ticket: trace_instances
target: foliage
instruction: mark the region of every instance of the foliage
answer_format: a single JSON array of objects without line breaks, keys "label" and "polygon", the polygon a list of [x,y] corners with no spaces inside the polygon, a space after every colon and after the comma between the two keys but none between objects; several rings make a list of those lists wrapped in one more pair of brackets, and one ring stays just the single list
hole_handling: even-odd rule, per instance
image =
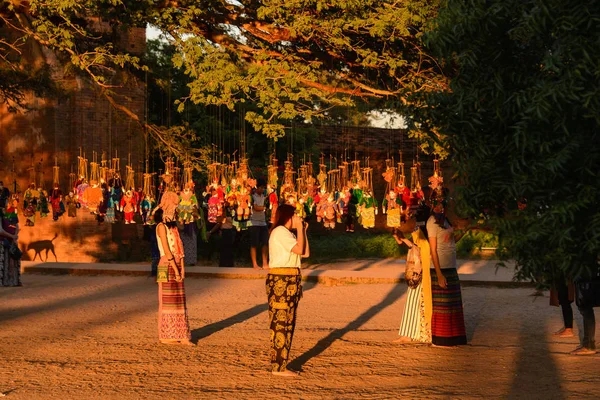
[{"label": "foliage", "polygon": [[[69,71],[89,77],[105,95],[114,97],[115,72],[123,69],[144,70],[143,61],[118,46],[118,34],[127,28],[151,24],[162,30],[175,48],[170,61],[189,77],[185,93],[178,93],[172,99],[181,111],[190,104],[223,105],[233,111],[236,104],[252,102],[245,117],[255,129],[277,139],[285,134],[285,120],[303,121],[330,115],[331,107],[353,105],[358,98],[367,108],[392,106],[397,108],[410,103],[412,94],[445,88],[445,79],[431,58],[423,50],[420,40],[421,32],[436,12],[438,0],[413,0],[406,2],[371,0],[352,1],[340,0],[285,0],[199,1],[185,0],[176,2],[141,0],[65,0],[33,1],[3,0],[0,7],[0,29],[16,32],[15,41],[4,41],[3,53],[11,66],[18,69],[22,67],[18,56],[26,43],[33,43],[41,49],[50,50]],[[115,101],[114,106],[135,119],[122,102]],[[159,137],[161,130],[154,126],[148,131]]]},{"label": "foliage", "polygon": [[397,258],[406,254],[407,250],[405,246],[399,246],[390,234],[382,234],[356,233],[351,235],[337,233],[334,235],[320,236],[310,240],[311,254],[309,262],[314,263],[345,259],[366,259]]},{"label": "foliage", "polygon": [[560,269],[575,279],[595,268],[600,242],[600,188],[598,184],[600,101],[600,41],[596,40],[600,32],[600,7],[597,3],[574,0],[474,0],[469,2],[449,0],[440,11],[435,30],[427,36],[429,45],[452,78],[449,90],[427,97],[429,108],[419,117],[424,127],[434,127],[446,135],[453,153],[460,187],[456,195],[465,212],[475,216],[483,212],[499,235],[499,244],[503,257],[514,257],[518,264],[518,277],[536,279]]},{"label": "foliage", "polygon": [[498,239],[497,235],[491,233],[479,231],[468,231],[456,244],[457,258],[472,258],[480,254],[481,254],[482,249],[496,249],[498,245]]}]

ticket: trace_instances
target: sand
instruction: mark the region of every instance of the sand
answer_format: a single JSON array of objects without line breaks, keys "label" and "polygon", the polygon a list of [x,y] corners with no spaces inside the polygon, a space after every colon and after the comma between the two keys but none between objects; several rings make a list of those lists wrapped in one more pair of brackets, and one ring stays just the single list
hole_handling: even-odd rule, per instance
[{"label": "sand", "polygon": [[[9,399],[222,399],[288,399],[509,398],[600,398],[600,356],[574,357],[567,353],[578,345],[578,338],[558,339],[550,334],[561,327],[560,309],[548,306],[548,297],[532,297],[532,289],[466,287],[463,291],[469,345],[453,349],[394,344],[404,304],[405,285],[384,284],[332,286],[307,284],[299,307],[297,328],[291,353],[291,367],[303,370],[298,378],[273,377],[268,371],[268,335],[264,283],[258,280],[189,279],[186,285],[190,321],[197,347],[162,345],[158,343],[156,320],[157,295],[156,284],[149,278],[24,275],[22,288],[0,288],[0,391]],[[577,328],[581,326],[581,317],[575,311]]]}]

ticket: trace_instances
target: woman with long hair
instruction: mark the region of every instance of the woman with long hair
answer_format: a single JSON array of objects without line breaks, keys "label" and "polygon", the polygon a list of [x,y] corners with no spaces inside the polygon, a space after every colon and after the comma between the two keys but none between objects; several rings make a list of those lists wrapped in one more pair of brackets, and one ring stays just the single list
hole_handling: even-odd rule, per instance
[{"label": "woman with long hair", "polygon": [[[269,271],[266,281],[266,290],[268,298],[271,351],[271,370],[274,375],[285,376],[297,376],[295,372],[286,369],[293,337],[296,320],[297,307],[302,294],[301,277],[301,258],[309,257],[310,251],[306,235],[308,225],[300,217],[295,215],[295,208],[287,203],[277,208],[276,220],[271,230],[269,241]],[[292,230],[296,230],[296,235],[292,234]]]},{"label": "woman with long hair", "polygon": [[157,277],[159,301],[158,323],[159,333],[160,343],[171,344],[177,343],[181,344],[192,345],[186,303],[185,290],[183,281],[185,276],[183,246],[174,216],[175,207],[166,207],[158,208],[154,214],[154,220],[157,224],[156,229],[157,242],[161,258],[158,265]]},{"label": "woman with long hair", "polygon": [[460,237],[455,237],[455,233],[446,216],[447,191],[441,193],[435,192],[432,198],[432,214],[429,218],[426,225],[431,252],[431,260],[433,267],[430,271],[432,283],[432,293],[433,309],[431,326],[432,330],[432,344],[436,346],[450,346],[463,345],[467,343],[460,282],[457,271],[456,248],[456,242]]},{"label": "woman with long hair", "polygon": [[422,203],[416,210],[412,219],[415,222],[414,229],[411,236],[411,240],[406,239],[397,232],[393,235],[398,244],[405,244],[410,248],[417,247],[422,270],[421,281],[414,287],[408,287],[407,292],[407,298],[399,331],[399,337],[394,342],[401,343],[419,342],[422,343],[431,343],[432,296],[430,267],[431,261],[427,230],[425,225],[429,217],[430,213],[429,207]]}]

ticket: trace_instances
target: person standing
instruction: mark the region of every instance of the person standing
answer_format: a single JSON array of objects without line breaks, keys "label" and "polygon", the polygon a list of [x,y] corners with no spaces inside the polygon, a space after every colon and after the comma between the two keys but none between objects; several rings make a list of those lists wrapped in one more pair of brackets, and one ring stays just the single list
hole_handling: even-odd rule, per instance
[{"label": "person standing", "polygon": [[176,343],[192,345],[186,303],[184,283],[185,274],[183,245],[181,241],[174,216],[175,207],[168,207],[164,209],[158,208],[154,215],[156,226],[157,243],[161,257],[158,267],[157,280],[158,285],[159,305],[158,319],[159,339],[161,343],[170,344]]},{"label": "person standing", "polygon": [[22,254],[18,248],[18,238],[19,230],[18,219],[16,213],[10,214],[3,209],[0,209],[0,287],[5,286],[22,286],[20,273],[21,265],[21,258]]},{"label": "person standing", "polygon": [[7,208],[7,204],[10,198],[10,192],[8,188],[4,187],[2,180],[1,182],[0,180],[0,209],[2,209]]},{"label": "person standing", "polygon": [[[295,372],[287,370],[287,365],[295,328],[298,302],[302,296],[301,275],[301,258],[306,258],[311,254],[306,234],[308,225],[300,217],[295,215],[295,208],[287,203],[278,207],[276,221],[271,232],[269,240],[269,272],[266,279],[266,290],[268,298],[271,349],[270,353],[271,369],[272,374],[282,376],[297,376]],[[292,230],[296,231],[297,235],[292,234]]]},{"label": "person standing", "polygon": [[431,275],[430,267],[431,263],[430,250],[427,233],[425,225],[429,215],[429,210],[427,206],[423,206],[416,213],[415,219],[416,223],[414,231],[412,233],[411,241],[401,237],[398,233],[394,233],[394,237],[398,244],[404,244],[411,248],[417,245],[422,271],[422,275],[421,280],[418,285],[407,289],[407,298],[399,331],[399,337],[394,341],[398,343],[408,343],[412,342],[431,343],[432,298]]},{"label": "person standing", "polygon": [[574,350],[569,354],[576,355],[593,355],[597,353],[595,342],[595,320],[594,307],[600,306],[600,266],[598,263],[598,254],[586,260],[581,261],[589,266],[588,273],[583,276],[578,278],[575,282],[577,307],[583,318],[583,338],[580,346]]},{"label": "person standing", "polygon": [[572,282],[567,282],[564,273],[557,273],[552,282],[552,285],[550,291],[550,305],[555,306],[560,306],[562,311],[563,321],[563,326],[560,330],[556,331],[553,335],[563,338],[567,338],[574,337],[573,326],[573,312],[571,304],[573,303],[575,289]]},{"label": "person standing", "polygon": [[446,200],[434,192],[433,203],[433,214],[429,218],[426,225],[431,252],[431,260],[434,268],[430,270],[432,285],[433,310],[432,317],[432,344],[436,346],[450,346],[463,345],[467,343],[460,283],[457,271],[456,250],[456,240],[453,228],[450,224],[445,214]]},{"label": "person standing", "polygon": [[257,261],[259,249],[262,256],[262,267],[266,268],[268,264],[268,247],[269,235],[265,213],[266,207],[265,184],[264,180],[259,179],[256,191],[252,195],[252,212],[250,220],[249,232],[250,236],[250,252],[252,264],[254,269],[261,269]]}]

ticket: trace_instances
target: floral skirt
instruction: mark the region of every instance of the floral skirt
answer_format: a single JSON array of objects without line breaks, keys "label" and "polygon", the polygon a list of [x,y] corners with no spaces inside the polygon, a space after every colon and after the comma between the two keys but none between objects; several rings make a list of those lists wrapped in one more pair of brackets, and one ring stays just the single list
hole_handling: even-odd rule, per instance
[{"label": "floral skirt", "polygon": [[301,275],[284,275],[268,274],[266,281],[266,290],[268,298],[271,353],[271,370],[280,372],[286,370],[288,360],[295,328],[297,307],[300,299],[302,296]]}]

